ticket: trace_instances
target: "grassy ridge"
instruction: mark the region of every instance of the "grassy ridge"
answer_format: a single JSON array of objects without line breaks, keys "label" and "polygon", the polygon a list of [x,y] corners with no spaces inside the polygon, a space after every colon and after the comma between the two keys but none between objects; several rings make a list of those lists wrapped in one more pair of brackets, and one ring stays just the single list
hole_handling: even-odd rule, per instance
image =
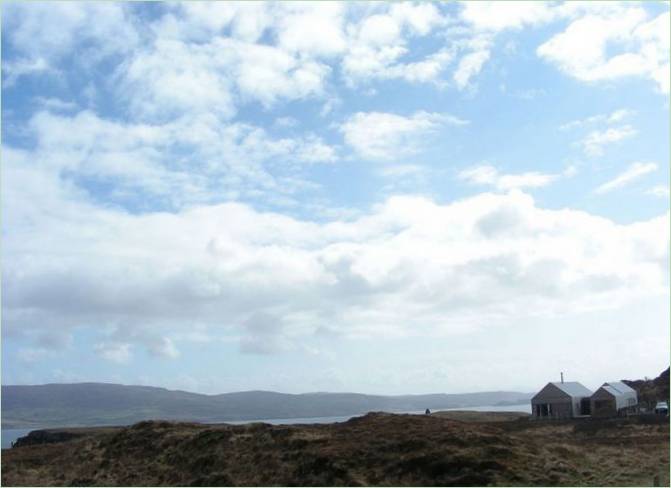
[{"label": "grassy ridge", "polygon": [[657,474],[663,486],[669,482],[669,439],[668,420],[651,418],[549,422],[530,421],[519,414],[449,412],[431,416],[372,413],[343,423],[315,425],[272,425],[258,423],[238,426],[153,422],[143,422],[128,428],[79,430],[70,430],[69,441],[52,444],[40,443],[2,451],[2,485],[195,486],[366,486],[483,486],[487,485],[550,486],[650,486]]}]

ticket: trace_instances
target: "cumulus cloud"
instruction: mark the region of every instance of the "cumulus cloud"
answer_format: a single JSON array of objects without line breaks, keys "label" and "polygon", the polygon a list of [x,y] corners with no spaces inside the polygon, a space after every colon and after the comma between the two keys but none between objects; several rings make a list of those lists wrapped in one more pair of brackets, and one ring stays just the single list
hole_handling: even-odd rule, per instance
[{"label": "cumulus cloud", "polygon": [[463,2],[458,18],[466,25],[452,28],[456,33],[465,34],[466,44],[480,43],[479,49],[459,49],[464,52],[452,76],[457,87],[461,89],[469,86],[469,81],[480,72],[491,54],[496,37],[506,31],[539,26],[560,21],[568,20],[569,24],[564,31],[554,35],[539,46],[536,51],[539,57],[552,64],[568,75],[585,82],[609,81],[629,77],[640,77],[652,80],[661,93],[668,94],[671,69],[669,63],[669,11],[651,18],[641,6],[614,2],[568,2],[562,3],[502,1],[498,2]]},{"label": "cumulus cloud", "polygon": [[464,169],[458,174],[458,178],[472,184],[492,186],[500,190],[509,190],[517,188],[536,188],[546,186],[552,183],[563,176],[571,176],[576,170],[572,167],[562,174],[551,174],[536,172],[529,172],[514,174],[501,174],[494,166],[488,165],[481,165],[476,167]]},{"label": "cumulus cloud", "polygon": [[[3,207],[8,208],[3,225],[13,231],[4,235],[3,294],[3,333],[21,334],[30,339],[48,331],[71,332],[75,327],[88,328],[95,317],[96,330],[113,331],[102,335],[94,350],[111,361],[130,361],[134,345],[162,358],[177,357],[179,346],[174,339],[197,328],[204,333],[239,336],[241,351],[260,353],[294,349],[326,327],[345,337],[403,337],[414,334],[450,334],[515,321],[522,309],[526,317],[557,317],[570,311],[608,310],[638,298],[668,294],[669,216],[624,226],[581,211],[543,209],[524,193],[485,194],[441,205],[423,197],[392,197],[356,218],[318,223],[255,210],[240,203],[195,206],[172,214],[159,212],[134,215],[111,208],[92,206],[85,197],[57,184],[49,172],[19,174],[13,164],[3,167]],[[23,191],[8,191],[7,179]]]},{"label": "cumulus cloud", "polygon": [[[125,124],[103,118],[91,111],[82,111],[69,115],[40,111],[29,120],[28,129],[37,142],[36,148],[28,153],[36,165],[49,168],[73,183],[80,184],[92,181],[112,186],[113,192],[101,196],[119,203],[134,205],[137,190],[144,192],[143,199],[174,208],[193,203],[250,196],[275,195],[288,196],[299,188],[305,190],[310,186],[300,178],[302,165],[336,161],[338,157],[336,149],[314,134],[306,134],[294,137],[273,137],[263,129],[249,124],[228,123],[210,115],[185,116],[164,124],[130,123]],[[27,157],[26,152],[9,152],[16,157]]]},{"label": "cumulus cloud", "polygon": [[[11,95],[21,80],[61,82],[55,91],[32,100],[39,109],[20,117],[20,146],[3,146],[2,183],[3,231],[3,338],[21,341],[20,361],[37,361],[70,344],[75,333],[92,337],[90,348],[102,358],[122,365],[145,355],[168,361],[183,356],[182,341],[224,339],[238,342],[242,352],[312,351],[311,338],[328,338],[434,337],[514,326],[522,320],[561,320],[566,314],[607,310],[615,314],[632,301],[668,298],[668,215],[626,226],[582,211],[544,209],[519,189],[539,188],[567,175],[536,172],[506,174],[487,166],[463,171],[462,180],[500,190],[461,200],[440,202],[421,196],[391,197],[369,208],[337,208],[310,199],[318,185],[304,176],[314,163],[338,161],[346,149],[363,159],[385,161],[375,170],[389,180],[427,179],[434,174],[405,156],[420,153],[441,127],[460,131],[469,121],[444,113],[421,111],[400,114],[374,111],[347,113],[335,85],[344,81],[351,87],[387,80],[470,88],[495,54],[496,41],[503,32],[546,24],[553,15],[575,22],[589,16],[611,19],[608,8],[579,4],[463,4],[453,16],[448,5],[433,3],[274,3],[192,2],[150,5],[65,3],[3,6],[3,39],[11,55],[3,59],[3,83]],[[664,16],[622,24],[624,35],[608,29],[602,58],[577,59],[581,79],[611,80],[628,58],[612,63],[611,48],[635,54],[630,71],[668,87]],[[621,110],[574,126],[592,128],[583,147],[595,153],[635,132]],[[287,116],[317,105],[323,117],[337,117],[345,145],[332,145],[324,133],[300,132]],[[320,210],[317,221],[262,210],[296,205],[299,192],[305,207]],[[539,52],[556,64],[567,40],[562,38]],[[277,125],[263,128],[248,120],[278,120]],[[108,110],[78,108],[80,104],[95,102]],[[110,79],[98,76],[117,68]]]},{"label": "cumulus cloud", "polygon": [[[400,80],[411,83],[451,84],[460,90],[473,86],[476,78],[490,59],[497,39],[503,32],[533,27],[568,18],[571,22],[566,31],[555,35],[540,46],[537,54],[571,75],[586,81],[608,80],[624,76],[643,76],[654,80],[661,92],[669,93],[668,12],[650,20],[643,8],[617,5],[550,4],[542,2],[464,2],[454,15],[442,4],[403,2],[372,4],[321,2],[317,5],[309,2],[193,2],[166,4],[151,21],[141,20],[139,7],[122,4],[60,2],[52,4],[13,4],[6,7],[3,19],[7,40],[17,55],[3,60],[4,84],[9,88],[22,76],[61,73],[64,58],[84,66],[96,66],[114,56],[118,68],[109,88],[140,119],[166,121],[183,111],[215,113],[232,119],[243,104],[259,103],[268,108],[287,101],[329,97],[329,87],[336,72],[350,87],[382,80]],[[418,37],[440,42],[437,47],[419,55],[409,47]],[[619,52],[608,57],[614,45]]]},{"label": "cumulus cloud", "polygon": [[482,2],[462,2],[461,17],[478,30],[496,32],[508,29],[518,29],[524,26],[531,26],[545,23],[555,18],[557,14],[547,2],[504,1],[486,1]]},{"label": "cumulus cloud", "polygon": [[611,80],[628,77],[641,77],[653,80],[662,93],[669,94],[669,44],[669,11],[651,19],[642,7],[620,4],[606,4],[603,8],[581,15],[570,23],[566,30],[556,35],[537,48],[537,55],[555,65],[563,72],[577,79],[588,82]]},{"label": "cumulus cloud", "polygon": [[310,2],[287,3],[285,13],[280,17],[277,29],[278,45],[290,52],[299,53],[306,55],[330,57],[340,54],[346,49],[347,43],[343,28],[346,9],[346,5],[339,2],[321,2],[317,4]]},{"label": "cumulus cloud", "polygon": [[625,186],[649,173],[656,171],[658,167],[655,163],[634,162],[627,169],[611,180],[601,185],[595,189],[595,193],[600,194],[606,193]]},{"label": "cumulus cloud", "polygon": [[454,46],[459,48],[461,56],[452,77],[456,87],[461,90],[472,86],[472,81],[482,70],[486,62],[490,59],[496,36],[504,31],[519,29],[526,26],[534,26],[546,23],[556,18],[558,14],[550,5],[544,2],[502,1],[495,2],[462,2],[459,17],[465,24],[465,28],[454,29],[457,34],[456,41],[448,32],[448,36],[452,41]]},{"label": "cumulus cloud", "polygon": [[[12,87],[22,76],[47,74],[62,77],[66,74],[60,66],[64,58],[82,66],[90,66],[109,59],[116,55],[125,55],[133,51],[139,43],[140,37],[136,29],[133,16],[129,14],[127,6],[121,3],[97,2],[36,2],[28,4],[20,2],[12,2],[4,6],[2,19],[3,33],[3,41],[13,48],[12,56],[3,54],[3,88]],[[76,50],[77,56],[71,56]]]},{"label": "cumulus cloud", "polygon": [[[257,101],[268,107],[273,105],[280,99],[290,100],[301,99],[322,94],[325,80],[331,70],[327,65],[312,59],[300,59],[291,53],[277,47],[246,42],[230,38],[217,37],[205,44],[168,39],[158,39],[151,49],[138,52],[117,70],[120,90],[136,114],[140,116],[165,118],[184,111],[203,112],[214,112],[228,118],[235,115],[238,104],[248,100]],[[137,92],[145,93],[143,97],[136,97]]]},{"label": "cumulus cloud", "polygon": [[[364,7],[345,3],[327,2],[317,5],[306,2],[235,4],[189,2],[166,7],[169,12],[150,25],[154,40],[149,46],[128,57],[117,73],[119,91],[138,116],[166,119],[180,110],[215,111],[222,116],[234,117],[240,104],[259,102],[268,108],[282,101],[326,96],[326,84],[337,67],[350,85],[377,79],[401,79],[411,82],[438,82],[442,72],[454,56],[453,49],[439,49],[419,59],[404,60],[409,40],[414,37],[431,35],[445,20],[438,7],[432,4],[400,3]],[[260,42],[264,35],[274,39],[272,43]],[[144,97],[134,97],[140,91]]]},{"label": "cumulus cloud", "polygon": [[468,121],[448,114],[432,113],[420,111],[410,116],[381,112],[357,112],[340,125],[340,130],[343,134],[346,144],[353,148],[358,155],[366,159],[379,160],[390,160],[400,156],[414,153],[420,150],[425,137],[443,125],[462,126],[467,125]]},{"label": "cumulus cloud", "polygon": [[448,47],[436,50],[417,61],[408,61],[403,59],[408,52],[407,42],[413,37],[429,35],[433,30],[445,24],[447,20],[436,5],[428,3],[411,3],[407,2],[390,4],[383,10],[361,18],[358,22],[350,24],[347,29],[348,38],[346,51],[342,60],[342,67],[345,79],[350,85],[378,79],[403,79],[410,82],[437,82],[442,72],[451,62],[454,57],[454,50]]}]

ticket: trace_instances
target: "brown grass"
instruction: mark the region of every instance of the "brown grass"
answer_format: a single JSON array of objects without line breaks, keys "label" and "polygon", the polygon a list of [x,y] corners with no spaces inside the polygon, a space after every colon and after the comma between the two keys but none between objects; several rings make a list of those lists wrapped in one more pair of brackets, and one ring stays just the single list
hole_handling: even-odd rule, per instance
[{"label": "brown grass", "polygon": [[655,474],[661,474],[661,484],[669,482],[669,424],[645,424],[636,419],[614,422],[599,421],[594,423],[571,421],[551,423],[534,422],[518,415],[510,416],[451,412],[429,416],[415,415],[370,414],[343,423],[323,425],[281,425],[253,424],[238,426],[143,422],[131,427],[85,432],[81,436],[65,442],[21,447],[2,451],[2,485],[7,486],[66,486],[88,485],[111,486],[269,486],[350,486],[367,485],[390,486],[651,486]]}]

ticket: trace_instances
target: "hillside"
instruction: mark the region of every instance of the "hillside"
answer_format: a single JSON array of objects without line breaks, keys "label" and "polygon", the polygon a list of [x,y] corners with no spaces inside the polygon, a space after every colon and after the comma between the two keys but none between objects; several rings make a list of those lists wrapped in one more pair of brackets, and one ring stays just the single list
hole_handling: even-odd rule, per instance
[{"label": "hillside", "polygon": [[296,418],[355,415],[374,410],[389,411],[408,411],[430,409],[462,408],[476,406],[527,402],[532,394],[516,392],[488,392],[464,394],[448,394],[381,396],[350,393],[310,393],[297,395],[263,391],[255,391],[207,395],[142,386],[132,386],[98,383],[81,383],[77,384],[53,384],[33,386],[2,386],[2,427],[9,428],[113,425],[128,425],[139,421],[155,419],[208,422],[282,418]]},{"label": "hillside", "polygon": [[669,428],[667,419],[648,417],[594,421],[532,422],[524,414],[441,412],[434,415],[402,415],[373,413],[341,423],[316,425],[271,425],[258,423],[237,426],[158,422],[143,422],[127,428],[81,429],[33,433],[2,455],[2,486],[88,485],[109,486],[484,486],[650,486],[657,475],[662,487],[669,482]]},{"label": "hillside", "polygon": [[653,408],[658,401],[664,401],[669,403],[670,396],[669,391],[670,373],[670,369],[668,368],[657,377],[653,379],[633,380],[622,380],[637,391],[640,404],[650,409]]}]

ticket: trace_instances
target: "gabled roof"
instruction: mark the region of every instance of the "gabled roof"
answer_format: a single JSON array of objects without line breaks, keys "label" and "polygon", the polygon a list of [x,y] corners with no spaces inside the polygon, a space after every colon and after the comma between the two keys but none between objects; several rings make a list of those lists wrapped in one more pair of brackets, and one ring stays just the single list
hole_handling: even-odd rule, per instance
[{"label": "gabled roof", "polygon": [[565,393],[573,397],[588,397],[592,395],[592,392],[580,383],[578,382],[552,382],[552,386],[553,385],[561,390]]},{"label": "gabled roof", "polygon": [[619,382],[615,381],[617,382],[610,382],[604,383],[603,387],[608,386],[614,389],[618,392],[622,394],[627,394],[636,393],[635,390],[630,387],[624,383],[623,382]]},{"label": "gabled roof", "polygon": [[616,397],[618,396],[622,396],[624,394],[612,387],[607,384],[604,384],[600,389],[607,391],[607,392]]}]

